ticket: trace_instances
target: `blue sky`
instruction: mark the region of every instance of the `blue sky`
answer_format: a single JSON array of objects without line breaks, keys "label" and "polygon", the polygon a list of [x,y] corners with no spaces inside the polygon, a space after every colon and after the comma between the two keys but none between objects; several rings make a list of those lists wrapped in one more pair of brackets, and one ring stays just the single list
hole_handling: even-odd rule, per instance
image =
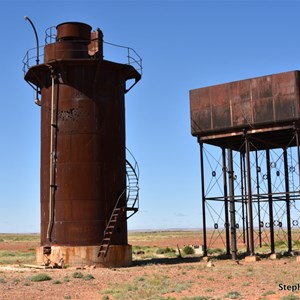
[{"label": "blue sky", "polygon": [[[42,45],[45,36],[44,31],[49,27],[69,20],[89,23],[94,29],[98,27],[103,31],[105,41],[132,47],[142,56],[144,69],[142,80],[126,95],[127,147],[133,152],[139,163],[141,175],[140,182],[140,212],[129,220],[129,229],[201,228],[201,214],[199,148],[195,138],[190,135],[189,106],[189,90],[210,85],[264,75],[298,69],[300,58],[299,17],[300,1],[199,1],[182,0],[178,1],[112,1],[11,1],[0,0],[0,20],[2,39],[0,50],[1,64],[0,80],[1,92],[0,127],[1,144],[0,153],[0,232],[39,232],[40,215],[39,211],[40,109],[34,103],[34,93],[23,79],[22,59],[28,49],[36,46],[33,31],[23,16],[28,15],[36,25]],[[109,60],[109,53],[104,54]]]}]

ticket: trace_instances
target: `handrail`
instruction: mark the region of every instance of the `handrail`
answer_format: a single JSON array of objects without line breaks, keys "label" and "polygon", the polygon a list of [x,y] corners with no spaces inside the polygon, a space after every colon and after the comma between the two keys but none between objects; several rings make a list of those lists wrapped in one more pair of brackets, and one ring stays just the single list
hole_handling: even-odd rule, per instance
[{"label": "handrail", "polygon": [[[40,46],[38,52],[36,46],[35,48],[31,48],[26,52],[22,61],[23,65],[22,69],[25,75],[32,66],[36,65],[36,61],[43,61],[44,54],[43,51],[45,46],[49,44],[49,41],[56,41],[56,34],[52,32],[53,27],[51,27],[46,30],[46,34],[45,45]],[[103,41],[103,45],[104,44],[123,49],[126,49],[127,64],[132,66],[138,71],[141,76],[143,72],[142,59],[140,56],[133,48],[112,43]],[[75,52],[79,51],[80,52],[87,50],[72,50]],[[88,59],[99,59],[92,56]],[[74,40],[73,43],[80,42],[79,40]],[[40,53],[38,58],[36,53]],[[109,61],[109,55],[108,58]]]},{"label": "handrail", "polygon": [[[129,153],[131,158],[133,159],[134,165],[133,169],[136,170],[137,179],[139,179],[139,167],[137,161],[131,151],[126,147],[127,154],[128,153]],[[132,166],[131,162],[130,165]]]},{"label": "handrail", "polygon": [[[103,43],[109,45],[127,50],[127,64],[132,66],[136,65],[139,67],[135,69],[140,73],[141,77],[142,75],[143,68],[142,65],[142,59],[140,55],[132,48],[127,46],[124,46],[108,42],[104,41],[103,42]],[[131,56],[131,53],[137,57]]]},{"label": "handrail", "polygon": [[131,163],[126,157],[126,166],[127,188],[127,211],[132,211],[132,213],[128,215],[127,214],[127,219],[129,218],[137,212],[139,208],[139,167],[137,162],[135,158],[128,148],[126,148],[127,152],[131,158]]},{"label": "handrail", "polygon": [[56,41],[56,27],[54,26],[52,26],[48,28],[45,31],[45,45],[51,44],[52,43]]}]

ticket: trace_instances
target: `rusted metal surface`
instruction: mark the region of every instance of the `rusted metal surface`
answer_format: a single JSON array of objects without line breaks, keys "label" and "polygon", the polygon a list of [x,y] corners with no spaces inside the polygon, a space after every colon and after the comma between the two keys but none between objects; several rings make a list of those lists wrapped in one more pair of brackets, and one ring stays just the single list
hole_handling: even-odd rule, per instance
[{"label": "rusted metal surface", "polygon": [[[126,79],[140,80],[140,74],[131,66],[102,60],[102,34],[92,34],[94,46],[88,47],[91,40],[90,26],[85,24],[72,22],[61,24],[57,26],[58,33],[57,42],[45,46],[44,64],[31,67],[26,74],[25,79],[40,87],[42,96],[41,106],[41,246],[57,245],[74,246],[100,244],[102,239],[105,228],[117,200],[126,187],[125,148],[125,111],[124,96]],[[126,214],[121,219],[111,244],[127,245],[127,229]],[[51,163],[53,168],[54,176],[52,191],[53,203],[49,200],[49,188]],[[49,152],[51,140],[53,136],[53,160],[49,159]],[[51,127],[51,111],[53,107],[54,123]],[[125,192],[120,204],[126,206]],[[54,85],[51,84],[51,77],[55,78]],[[89,48],[92,52],[93,58],[89,54]],[[55,104],[52,108],[51,98]],[[95,59],[99,50],[100,55]]]},{"label": "rusted metal surface", "polygon": [[299,94],[299,71],[289,72],[265,76],[196,89],[190,91],[191,129],[194,136],[202,136],[227,132],[236,132],[240,129],[253,129],[270,127],[293,122],[300,120],[300,114],[299,105],[300,101]]},{"label": "rusted metal surface", "polygon": [[84,42],[85,40],[85,43],[89,44],[91,39],[91,31],[92,29],[90,25],[84,23],[74,22],[66,22],[60,24],[56,26],[57,33],[57,37],[56,37],[58,41],[73,40]]}]

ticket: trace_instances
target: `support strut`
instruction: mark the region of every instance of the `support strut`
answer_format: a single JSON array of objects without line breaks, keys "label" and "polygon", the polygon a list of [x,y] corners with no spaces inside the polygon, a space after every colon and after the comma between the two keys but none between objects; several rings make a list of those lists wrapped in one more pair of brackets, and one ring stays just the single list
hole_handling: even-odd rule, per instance
[{"label": "support strut", "polygon": [[231,245],[232,259],[235,260],[237,259],[237,249],[236,230],[236,217],[235,219],[236,213],[235,208],[234,187],[234,175],[233,166],[232,153],[232,149],[228,149],[228,164],[229,184],[229,188],[230,208],[230,220],[231,240]]},{"label": "support strut", "polygon": [[201,177],[201,183],[202,201],[202,211],[203,229],[203,256],[207,256],[207,245],[206,226],[206,213],[205,208],[206,210],[205,195],[205,190],[204,171],[203,144],[204,143],[200,142],[200,159]]}]

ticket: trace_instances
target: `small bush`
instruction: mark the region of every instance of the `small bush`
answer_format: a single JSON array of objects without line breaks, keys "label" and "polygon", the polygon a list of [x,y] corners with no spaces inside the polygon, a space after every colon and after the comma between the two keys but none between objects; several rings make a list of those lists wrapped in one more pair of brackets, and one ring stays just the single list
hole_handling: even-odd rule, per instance
[{"label": "small bush", "polygon": [[158,248],[156,252],[158,254],[174,253],[176,252],[175,249],[167,247],[165,248]]},{"label": "small bush", "polygon": [[53,284],[61,284],[61,281],[57,280],[55,280],[54,279]]},{"label": "small bush", "polygon": [[207,300],[211,299],[211,297],[203,296],[197,296],[193,297],[185,297],[180,300]]},{"label": "small bush", "polygon": [[44,273],[42,273],[29,277],[29,279],[30,281],[35,282],[45,281],[52,280],[52,278],[48,275]]},{"label": "small bush", "polygon": [[207,253],[210,254],[219,254],[219,255],[223,253],[224,253],[223,249],[219,248],[215,248],[211,249],[207,249]]},{"label": "small bush", "polygon": [[244,286],[250,286],[251,283],[249,282],[245,282],[241,285]]},{"label": "small bush", "polygon": [[0,278],[0,283],[6,283],[5,279],[4,278]]},{"label": "small bush", "polygon": [[82,278],[85,280],[86,280],[86,281],[95,279],[93,275],[92,274],[88,274]]},{"label": "small bush", "polygon": [[290,294],[286,296],[280,298],[280,300],[299,300],[300,299],[299,296],[298,296],[294,294]]},{"label": "small bush", "polygon": [[275,294],[275,292],[270,290],[265,292],[261,295],[263,296],[267,296],[270,295]]},{"label": "small bush", "polygon": [[14,278],[13,280],[13,284],[14,283],[16,284],[20,282],[20,279],[18,278]]},{"label": "small bush", "polygon": [[69,282],[70,280],[71,279],[67,276],[64,277],[64,282]]},{"label": "small bush", "polygon": [[85,276],[80,272],[74,272],[72,275],[73,278],[82,278]]},{"label": "small bush", "polygon": [[226,296],[226,298],[233,299],[238,299],[240,295],[240,293],[235,291],[231,292],[229,292]]},{"label": "small bush", "polygon": [[186,246],[183,248],[183,252],[187,255],[191,255],[196,253],[195,252],[194,249],[190,246]]}]

